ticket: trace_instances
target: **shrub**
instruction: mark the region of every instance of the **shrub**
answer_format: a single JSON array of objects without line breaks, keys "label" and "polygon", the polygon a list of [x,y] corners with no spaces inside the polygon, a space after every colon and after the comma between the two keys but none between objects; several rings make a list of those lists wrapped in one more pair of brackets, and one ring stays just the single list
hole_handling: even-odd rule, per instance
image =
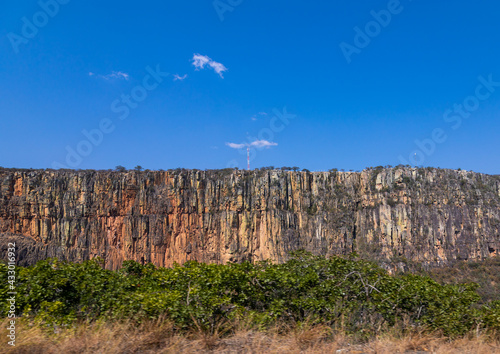
[{"label": "shrub", "polygon": [[[425,276],[410,275],[392,276],[374,264],[360,259],[336,257],[326,258],[299,251],[291,254],[290,260],[279,265],[268,262],[219,265],[190,262],[170,268],[157,268],[151,264],[145,265],[127,260],[119,271],[103,270],[102,260],[94,259],[81,264],[62,262],[55,259],[44,260],[31,267],[18,269],[16,284],[16,298],[17,314],[51,325],[70,325],[78,320],[131,319],[137,322],[163,317],[170,319],[181,330],[197,329],[212,334],[228,328],[232,321],[239,318],[251,319],[255,326],[264,327],[278,323],[294,325],[306,322],[331,326],[341,324],[349,332],[375,333],[376,329],[408,321],[410,326],[424,326],[433,330],[439,330],[448,335],[460,335],[474,328],[499,329],[500,303],[491,303],[479,309],[473,307],[478,301],[475,284],[442,285]],[[7,292],[7,266],[1,263],[0,304],[5,317],[8,311]]]}]

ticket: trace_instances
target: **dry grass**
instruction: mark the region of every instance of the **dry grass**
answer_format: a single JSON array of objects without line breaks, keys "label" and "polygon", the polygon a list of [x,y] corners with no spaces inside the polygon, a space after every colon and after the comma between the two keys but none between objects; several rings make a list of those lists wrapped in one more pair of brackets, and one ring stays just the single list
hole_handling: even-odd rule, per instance
[{"label": "dry grass", "polygon": [[175,332],[173,326],[167,321],[157,320],[136,327],[131,323],[104,323],[88,325],[80,325],[73,329],[50,334],[39,326],[32,326],[18,323],[16,343],[16,347],[7,346],[6,335],[7,322],[2,322],[0,353],[25,353],[29,354],[72,353],[227,353],[379,353],[470,353],[478,354],[487,353],[500,353],[500,336],[470,334],[466,337],[450,340],[436,334],[417,333],[402,335],[395,330],[379,336],[365,343],[356,343],[356,340],[343,334],[336,333],[327,326],[305,326],[287,329],[279,328],[266,331],[258,331],[246,326],[242,326],[231,334],[220,338],[216,335],[209,336],[197,331],[182,335]]}]

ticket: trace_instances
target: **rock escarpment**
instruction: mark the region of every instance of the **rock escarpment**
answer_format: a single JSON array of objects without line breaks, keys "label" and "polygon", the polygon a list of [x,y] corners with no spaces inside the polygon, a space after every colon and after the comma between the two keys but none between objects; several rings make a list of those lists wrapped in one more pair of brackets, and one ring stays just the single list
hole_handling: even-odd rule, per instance
[{"label": "rock escarpment", "polygon": [[289,251],[301,249],[324,255],[357,253],[385,262],[403,258],[430,266],[443,264],[460,259],[481,259],[500,254],[500,177],[464,171],[399,167],[367,169],[361,172],[318,172],[213,170],[209,171],[186,170],[145,172],[0,170],[0,255],[5,259],[8,242],[17,242],[18,265],[28,265],[51,256],[78,262],[98,256],[104,259],[107,268],[116,269],[124,260],[131,259],[166,266],[191,260],[214,262],[271,260],[280,262],[286,259]]}]

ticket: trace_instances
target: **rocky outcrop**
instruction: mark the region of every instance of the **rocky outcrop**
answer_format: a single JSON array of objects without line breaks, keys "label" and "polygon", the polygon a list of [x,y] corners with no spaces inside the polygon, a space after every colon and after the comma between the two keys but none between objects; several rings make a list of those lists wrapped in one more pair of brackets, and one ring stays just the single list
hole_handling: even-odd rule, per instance
[{"label": "rocky outcrop", "polygon": [[385,262],[404,258],[428,266],[444,264],[457,259],[481,259],[500,254],[500,177],[464,171],[399,167],[367,169],[362,172],[318,172],[213,170],[209,171],[186,170],[145,172],[0,170],[0,254],[4,259],[8,242],[16,242],[19,265],[27,265],[50,256],[77,262],[98,256],[104,259],[107,268],[116,269],[126,259],[166,266],[191,260],[207,262],[256,261],[267,259],[283,262],[291,250],[304,249],[324,255],[356,253]]}]

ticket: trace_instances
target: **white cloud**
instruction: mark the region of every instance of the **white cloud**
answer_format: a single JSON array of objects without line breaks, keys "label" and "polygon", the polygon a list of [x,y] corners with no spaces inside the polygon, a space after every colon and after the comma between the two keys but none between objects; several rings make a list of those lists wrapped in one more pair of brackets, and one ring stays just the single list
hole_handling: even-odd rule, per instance
[{"label": "white cloud", "polygon": [[260,112],[257,114],[266,116],[269,115],[265,112]]},{"label": "white cloud", "polygon": [[186,73],[184,76],[180,76],[177,74],[175,74],[174,77],[173,81],[178,81],[176,80],[182,81],[187,78],[188,75]]},{"label": "white cloud", "polygon": [[89,76],[96,76],[103,79],[107,80],[116,79],[120,79],[129,80],[129,75],[130,74],[119,71],[112,71],[110,74],[106,75],[96,75],[95,73],[91,72],[89,72]]},{"label": "white cloud", "polygon": [[194,54],[192,60],[193,64],[197,70],[202,69],[203,69],[205,65],[211,61],[211,60],[208,56],[204,56],[199,54]]},{"label": "white cloud", "polygon": [[192,63],[196,70],[204,69],[207,64],[210,67],[222,78],[223,78],[223,72],[227,71],[228,69],[221,63],[215,61],[210,58],[210,57],[199,54],[194,54],[192,59]]},{"label": "white cloud", "polygon": [[129,75],[130,74],[119,71],[118,72],[114,71],[112,73],[104,76],[102,77],[108,80],[111,79],[123,79],[127,80],[129,79]]},{"label": "white cloud", "polygon": [[251,143],[250,142],[250,146],[258,147],[261,148],[261,147],[268,148],[272,146],[276,146],[279,144],[272,142],[270,142],[266,140],[256,140]]},{"label": "white cloud", "polygon": [[243,144],[231,143],[227,143],[225,144],[231,148],[236,149],[241,149],[247,146],[247,144]]},{"label": "white cloud", "polygon": [[272,146],[277,146],[278,144],[274,142],[272,142],[265,140],[256,140],[250,143],[240,143],[242,144],[234,143],[226,143],[227,146],[234,149],[241,149],[247,147],[265,148],[269,148]]},{"label": "white cloud", "polygon": [[256,116],[252,116],[251,119],[252,121],[256,121],[257,119],[257,117]]},{"label": "white cloud", "polygon": [[212,67],[217,74],[219,74],[220,77],[223,78],[223,72],[228,70],[227,69],[223,64],[214,61],[210,61],[212,62],[209,62],[210,67]]}]

